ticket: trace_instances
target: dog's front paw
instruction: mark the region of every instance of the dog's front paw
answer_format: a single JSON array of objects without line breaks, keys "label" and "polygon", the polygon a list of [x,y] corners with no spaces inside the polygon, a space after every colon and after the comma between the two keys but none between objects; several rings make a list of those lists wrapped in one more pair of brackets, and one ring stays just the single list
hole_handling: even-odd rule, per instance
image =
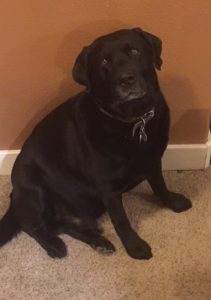
[{"label": "dog's front paw", "polygon": [[192,207],[192,204],[190,200],[181,194],[176,193],[172,192],[168,192],[168,193],[165,197],[161,199],[163,202],[165,206],[169,208],[175,212],[179,213],[189,209]]},{"label": "dog's front paw", "polygon": [[135,233],[134,234],[130,236],[127,240],[127,244],[125,247],[127,251],[127,252],[132,258],[137,259],[150,259],[152,256],[151,247]]}]

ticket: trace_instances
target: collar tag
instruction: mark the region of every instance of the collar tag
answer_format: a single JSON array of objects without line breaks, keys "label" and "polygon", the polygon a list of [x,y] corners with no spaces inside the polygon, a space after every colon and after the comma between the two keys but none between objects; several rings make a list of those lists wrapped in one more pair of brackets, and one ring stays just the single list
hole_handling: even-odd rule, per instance
[{"label": "collar tag", "polygon": [[141,144],[143,138],[144,143],[145,142],[147,142],[147,137],[148,139],[146,132],[145,131],[145,127],[141,127],[139,131],[139,141]]},{"label": "collar tag", "polygon": [[155,113],[154,108],[153,109],[145,114],[141,117],[141,120],[134,124],[132,131],[132,137],[134,137],[136,133],[137,130],[139,130],[139,142],[141,145],[142,139],[145,142],[147,142],[148,137],[147,136],[145,129],[146,124],[154,117]]}]

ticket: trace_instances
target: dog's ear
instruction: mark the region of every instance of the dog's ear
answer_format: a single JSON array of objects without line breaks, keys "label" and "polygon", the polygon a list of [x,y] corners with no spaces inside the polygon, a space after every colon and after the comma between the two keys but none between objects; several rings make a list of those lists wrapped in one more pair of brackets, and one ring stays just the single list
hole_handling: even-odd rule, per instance
[{"label": "dog's ear", "polygon": [[81,52],[76,59],[72,72],[73,79],[78,83],[84,85],[88,87],[89,85],[89,81],[87,71],[88,59],[89,47],[84,47]]},{"label": "dog's ear", "polygon": [[153,63],[156,69],[160,70],[161,69],[162,61],[161,57],[162,47],[162,41],[156,36],[150,33],[143,31],[139,28],[134,28],[135,31],[142,35],[142,36],[149,44],[151,46],[153,58]]}]

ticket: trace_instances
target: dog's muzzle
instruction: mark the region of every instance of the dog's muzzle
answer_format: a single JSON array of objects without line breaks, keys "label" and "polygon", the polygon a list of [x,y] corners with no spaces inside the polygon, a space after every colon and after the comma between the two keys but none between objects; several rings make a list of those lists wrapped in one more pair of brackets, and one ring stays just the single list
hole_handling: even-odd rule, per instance
[{"label": "dog's muzzle", "polygon": [[136,72],[130,71],[126,71],[128,72],[123,72],[119,77],[116,84],[116,92],[117,96],[121,101],[125,102],[129,101],[143,98],[146,94],[147,92],[146,85],[143,79]]}]

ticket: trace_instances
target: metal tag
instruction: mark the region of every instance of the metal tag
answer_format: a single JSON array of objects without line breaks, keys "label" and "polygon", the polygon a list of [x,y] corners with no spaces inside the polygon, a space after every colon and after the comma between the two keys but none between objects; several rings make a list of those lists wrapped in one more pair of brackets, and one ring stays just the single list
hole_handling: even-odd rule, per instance
[{"label": "metal tag", "polygon": [[155,113],[154,108],[153,109],[144,115],[142,116],[141,120],[134,124],[132,132],[132,137],[134,137],[136,133],[137,130],[139,130],[139,141],[141,144],[142,140],[145,142],[146,142],[148,138],[146,133],[145,130],[145,125],[153,118]]},{"label": "metal tag", "polygon": [[139,141],[141,144],[142,140],[142,138],[145,143],[147,140],[147,135],[145,131],[145,127],[143,126],[140,127],[139,136]]}]

